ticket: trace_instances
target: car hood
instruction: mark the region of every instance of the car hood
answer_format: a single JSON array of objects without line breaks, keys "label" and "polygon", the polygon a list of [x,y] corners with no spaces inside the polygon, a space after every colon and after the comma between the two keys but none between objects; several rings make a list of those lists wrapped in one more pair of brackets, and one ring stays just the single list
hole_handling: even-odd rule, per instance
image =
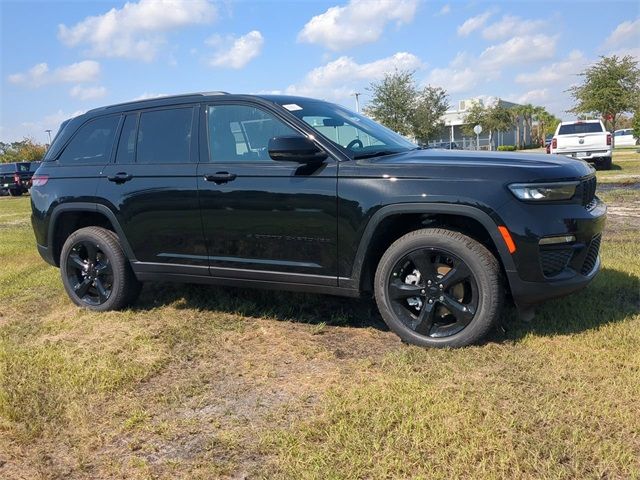
[{"label": "car hood", "polygon": [[387,174],[400,178],[428,178],[459,175],[462,168],[473,171],[476,178],[494,178],[499,177],[507,179],[532,181],[539,180],[578,178],[594,173],[594,169],[586,162],[559,155],[553,155],[530,153],[442,150],[413,150],[402,153],[359,160],[354,162],[357,167],[353,170],[370,175],[374,172],[381,172],[383,176]]}]

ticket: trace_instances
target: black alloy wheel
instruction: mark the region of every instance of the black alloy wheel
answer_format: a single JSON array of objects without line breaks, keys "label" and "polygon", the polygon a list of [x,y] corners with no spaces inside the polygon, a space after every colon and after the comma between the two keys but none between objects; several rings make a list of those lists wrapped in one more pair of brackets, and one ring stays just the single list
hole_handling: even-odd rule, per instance
[{"label": "black alloy wheel", "polygon": [[407,233],[391,244],[379,261],[374,280],[374,294],[380,313],[390,329],[405,342],[427,347],[461,347],[480,342],[488,333],[498,320],[504,296],[498,259],[482,243],[459,232],[441,228],[424,228]]},{"label": "black alloy wheel", "polygon": [[98,243],[87,240],[81,240],[74,244],[66,260],[66,275],[75,295],[84,303],[91,306],[96,306],[105,303],[111,296],[113,284],[113,269],[110,261]]},{"label": "black alloy wheel", "polygon": [[463,330],[473,319],[478,306],[478,289],[474,278],[468,266],[458,257],[450,252],[434,248],[424,248],[412,252],[404,256],[396,263],[388,279],[388,295],[393,311],[402,322],[410,329],[421,335],[436,338],[452,336]]}]

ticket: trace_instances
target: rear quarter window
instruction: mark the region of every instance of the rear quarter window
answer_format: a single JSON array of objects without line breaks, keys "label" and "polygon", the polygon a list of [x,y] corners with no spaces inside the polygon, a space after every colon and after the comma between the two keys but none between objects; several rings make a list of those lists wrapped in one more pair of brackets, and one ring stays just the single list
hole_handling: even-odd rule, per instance
[{"label": "rear quarter window", "polygon": [[558,134],[561,135],[569,135],[591,133],[599,133],[603,132],[602,124],[598,123],[576,123],[574,124],[569,124],[561,125]]},{"label": "rear quarter window", "polygon": [[58,159],[61,164],[105,164],[109,162],[110,157],[119,120],[119,116],[111,116],[94,119],[84,124],[76,133],[67,145]]}]

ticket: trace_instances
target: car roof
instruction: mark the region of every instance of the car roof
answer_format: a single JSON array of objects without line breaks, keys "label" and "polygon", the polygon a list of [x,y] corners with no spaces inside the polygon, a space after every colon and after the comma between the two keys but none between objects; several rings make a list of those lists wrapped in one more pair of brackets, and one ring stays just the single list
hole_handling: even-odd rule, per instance
[{"label": "car roof", "polygon": [[79,116],[90,117],[100,115],[107,113],[117,113],[145,108],[150,108],[213,100],[218,99],[223,95],[225,99],[232,100],[261,100],[266,102],[283,104],[294,103],[302,101],[322,101],[314,99],[297,96],[268,94],[263,95],[239,94],[233,94],[222,91],[214,91],[210,92],[199,92],[142,99],[95,108]]}]

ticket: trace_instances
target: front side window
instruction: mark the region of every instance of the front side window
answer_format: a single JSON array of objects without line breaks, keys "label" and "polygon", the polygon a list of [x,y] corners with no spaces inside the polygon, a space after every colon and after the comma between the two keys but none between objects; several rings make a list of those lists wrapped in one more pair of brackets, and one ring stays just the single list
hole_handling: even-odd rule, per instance
[{"label": "front side window", "polygon": [[190,163],[190,152],[193,117],[193,107],[149,111],[141,113],[139,123],[137,139],[137,152],[136,159],[137,163]]},{"label": "front side window", "polygon": [[263,161],[270,160],[268,149],[269,140],[274,137],[282,136],[301,135],[270,113],[255,107],[246,105],[217,105],[207,107],[207,122],[210,156],[212,162],[230,162]]},{"label": "front side window", "polygon": [[82,126],[73,137],[58,159],[60,163],[67,164],[105,164],[109,162],[112,148],[119,120],[119,116],[110,116],[92,120]]},{"label": "front side window", "polygon": [[366,117],[330,103],[319,101],[309,101],[301,99],[298,103],[292,104],[280,103],[284,108],[330,140],[352,158],[361,158],[402,152],[417,148],[417,146],[398,134]]}]

